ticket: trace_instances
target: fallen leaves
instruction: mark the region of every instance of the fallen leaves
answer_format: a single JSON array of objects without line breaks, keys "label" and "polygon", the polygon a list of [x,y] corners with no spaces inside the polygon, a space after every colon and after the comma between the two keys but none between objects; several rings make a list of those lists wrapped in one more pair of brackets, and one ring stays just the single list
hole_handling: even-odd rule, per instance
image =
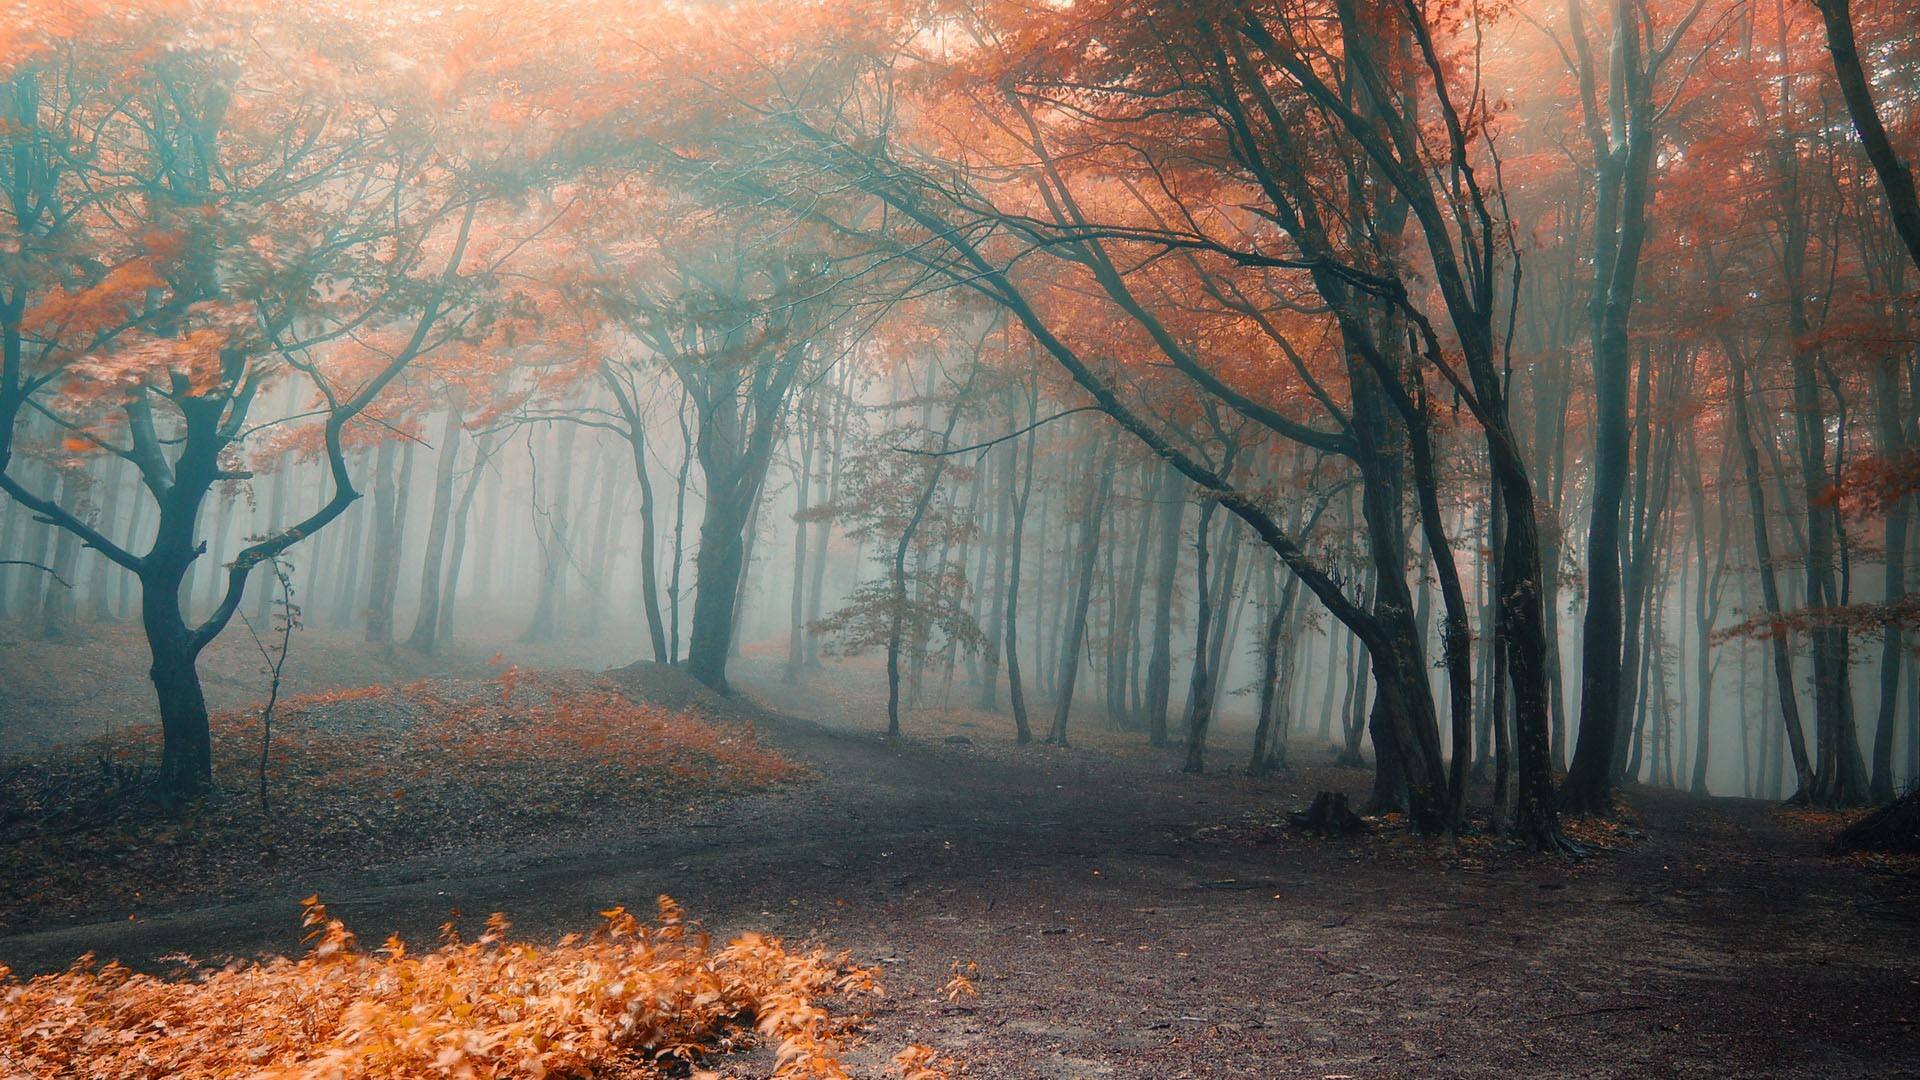
[{"label": "fallen leaves", "polygon": [[216,716],[213,727],[216,779],[235,787],[175,817],[160,816],[139,794],[145,773],[157,760],[157,731],[139,727],[44,755],[0,772],[0,909],[16,927],[43,912],[121,916],[130,908],[189,896],[268,886],[298,888],[312,871],[338,865],[368,866],[456,844],[483,845],[534,835],[550,837],[604,816],[711,792],[752,790],[794,779],[802,770],[740,727],[687,712],[636,704],[601,680],[509,670],[492,681],[443,679],[295,696],[280,705],[266,805],[247,789],[258,765],[258,713],[243,710]]},{"label": "fallen leaves", "polygon": [[1587,848],[1610,851],[1625,850],[1645,837],[1645,832],[1637,825],[1637,817],[1618,811],[1614,817],[1568,816],[1562,818],[1561,827],[1566,836]]},{"label": "fallen leaves", "polygon": [[[776,1046],[778,1079],[842,1080],[848,1076],[837,1055],[856,1018],[835,1015],[823,1003],[879,992],[870,972],[822,950],[792,951],[775,938],[745,933],[719,949],[688,924],[679,906],[663,895],[655,924],[646,926],[620,907],[603,913],[605,923],[589,935],[570,935],[550,947],[508,941],[506,920],[496,914],[481,938],[413,954],[396,939],[372,955],[359,949],[353,934],[314,897],[306,899],[307,956],[233,965],[186,980],[165,980],[83,958],[67,971],[20,982],[0,965],[0,1058],[26,1075],[193,1080],[246,1076],[269,1080],[441,1077],[659,1076],[762,1038]],[[913,1080],[938,1080],[937,1058],[914,1056]]]},{"label": "fallen leaves", "polygon": [[952,977],[941,987],[940,996],[950,1004],[957,1003],[960,999],[978,997],[979,993],[972,979],[978,974],[978,963],[970,961],[964,964],[956,959],[951,966]]},{"label": "fallen leaves", "polygon": [[914,1043],[892,1057],[892,1063],[902,1080],[949,1080],[958,1068],[958,1064],[954,1059],[941,1055],[931,1047]]}]

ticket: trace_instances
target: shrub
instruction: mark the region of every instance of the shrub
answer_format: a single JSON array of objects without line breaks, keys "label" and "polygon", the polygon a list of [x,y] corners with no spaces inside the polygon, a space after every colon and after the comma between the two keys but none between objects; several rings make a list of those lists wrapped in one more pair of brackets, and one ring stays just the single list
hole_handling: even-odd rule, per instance
[{"label": "shrub", "polygon": [[68,971],[21,982],[0,966],[0,1064],[26,1075],[99,1078],[315,1080],[385,1077],[647,1077],[764,1038],[776,1048],[776,1078],[846,1078],[836,1052],[852,1021],[828,1012],[823,1000],[878,992],[870,972],[822,951],[791,951],[775,938],[746,933],[716,950],[663,895],[656,925],[649,926],[617,907],[591,935],[570,935],[551,947],[507,941],[507,922],[496,914],[479,940],[463,943],[448,926],[442,946],[415,954],[394,938],[376,953],[359,950],[354,935],[314,897],[305,902],[310,950],[301,958],[238,963],[185,980],[167,980],[84,958]]}]

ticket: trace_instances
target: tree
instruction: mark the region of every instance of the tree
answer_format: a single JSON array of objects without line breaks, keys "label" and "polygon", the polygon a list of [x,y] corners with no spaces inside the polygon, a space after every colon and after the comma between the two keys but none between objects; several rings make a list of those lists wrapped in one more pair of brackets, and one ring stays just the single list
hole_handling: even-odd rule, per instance
[{"label": "tree", "polygon": [[686,664],[689,674],[723,693],[745,555],[745,534],[785,422],[793,393],[810,361],[827,355],[832,325],[847,312],[830,294],[838,272],[825,247],[769,249],[753,226],[721,216],[708,216],[616,246],[610,243],[593,251],[595,277],[592,286],[605,310],[674,374],[686,392],[694,411],[693,451],[704,476],[706,497],[695,564],[695,601]]},{"label": "tree", "polygon": [[[464,264],[483,197],[436,160],[422,132],[323,74],[344,68],[380,81],[363,64],[375,44],[341,24],[212,12],[232,33],[210,36],[199,19],[161,7],[131,10],[123,21],[72,28],[9,72],[6,164],[0,170],[10,242],[23,261],[0,305],[0,490],[137,577],[165,744],[156,788],[167,801],[197,796],[212,783],[207,718],[195,661],[236,612],[251,572],[334,520],[358,497],[348,463],[347,442],[369,437],[361,421],[412,361],[454,335],[475,271]],[[325,501],[234,554],[210,616],[190,622],[181,587],[207,546],[196,536],[202,506],[217,484],[249,478],[237,451],[262,425],[254,410],[268,388],[287,379],[304,384],[318,416],[315,435],[333,490]],[[32,415],[48,419],[73,454],[115,456],[134,467],[159,516],[150,547],[139,553],[113,540],[58,496],[33,489],[15,470],[16,445]],[[423,100],[423,92],[388,79],[388,102]],[[308,50],[308,41],[329,42],[326,56]]]},{"label": "tree", "polygon": [[1912,171],[1892,143],[1875,100],[1872,82],[1860,53],[1850,0],[1813,0],[1822,18],[1829,54],[1854,129],[1882,187],[1892,222],[1916,268],[1920,268],[1920,195],[1917,195]]},{"label": "tree", "polygon": [[[1557,846],[1546,752],[1546,653],[1540,612],[1539,547],[1531,483],[1512,431],[1497,339],[1500,228],[1476,176],[1468,131],[1487,104],[1476,99],[1459,112],[1424,17],[1383,8],[1380,13],[1415,60],[1390,66],[1354,5],[1334,5],[1342,52],[1305,46],[1297,29],[1315,13],[1296,6],[1167,11],[1063,26],[1043,55],[1067,74],[1025,64],[1026,53],[990,58],[984,75],[950,64],[942,90],[963,85],[982,134],[960,159],[942,159],[944,126],[925,133],[870,127],[903,114],[882,102],[901,90],[888,74],[863,82],[858,51],[841,40],[807,79],[724,87],[718,105],[765,124],[755,132],[734,126],[723,144],[683,131],[671,152],[689,174],[760,206],[777,205],[991,297],[1121,426],[1248,522],[1318,598],[1366,640],[1382,691],[1376,707],[1401,762],[1420,822],[1437,827],[1448,818],[1433,706],[1405,592],[1391,461],[1377,455],[1367,527],[1383,565],[1384,602],[1365,609],[1309,558],[1258,504],[1153,426],[1123,395],[1127,378],[1087,360],[1076,328],[1033,274],[1014,265],[1024,248],[1056,256],[1081,298],[1090,285],[1129,321],[1126,346],[1098,345],[1109,356],[1157,352],[1198,389],[1308,445],[1337,450],[1348,433],[1314,428],[1261,403],[1194,360],[1191,335],[1141,300],[1138,288],[1169,289],[1131,268],[1189,267],[1198,258],[1225,269],[1296,272],[1337,321],[1351,369],[1397,423],[1423,430],[1417,396],[1406,392],[1395,349],[1406,335],[1383,328],[1400,319],[1418,346],[1408,357],[1469,406],[1487,441],[1495,479],[1512,511],[1498,610],[1507,626],[1520,717],[1521,825],[1534,842]],[[1144,109],[1141,123],[1198,116],[1233,171],[1190,186],[1146,161],[1137,187],[1105,185],[1097,209],[1059,163],[1116,165],[1112,156],[1055,153],[1052,139],[1107,115],[1098,106],[1163,100],[1167,95],[1193,95],[1194,110]],[[1324,165],[1291,140],[1299,116],[1353,152],[1339,161],[1361,163],[1348,189],[1383,183],[1418,228],[1453,345],[1415,299],[1393,257],[1365,246],[1386,228],[1361,232],[1357,251],[1340,250],[1301,213],[1321,196],[1303,179]],[[1259,198],[1283,238],[1227,221],[1217,235],[1178,197],[1224,181]],[[1435,99],[1448,152],[1441,167],[1422,157],[1413,116],[1386,105],[1418,95]],[[975,32],[983,40],[1046,34],[1049,29],[997,9],[1010,25]],[[891,73],[907,62],[877,29],[871,72]],[[1002,149],[1038,167],[972,168],[969,163]],[[1362,80],[1372,104],[1361,107],[1337,87],[1344,71]],[[1396,210],[1362,200],[1349,210],[1383,222]],[[1044,76],[1009,102],[1006,81],[1042,71]],[[1091,26],[1123,26],[1130,36],[1083,39]],[[1052,101],[1069,91],[1091,100],[1064,111]],[[1105,139],[1123,155],[1153,140]],[[1200,72],[1166,67],[1169,58],[1194,58]],[[1370,453],[1381,441],[1362,437],[1349,452]],[[801,101],[781,96],[788,84],[807,87]],[[1303,175],[1301,183],[1282,183],[1276,168]],[[850,71],[849,82],[826,77],[830,68]]]},{"label": "tree", "polygon": [[[1596,406],[1592,504],[1587,550],[1588,603],[1583,623],[1580,723],[1574,757],[1561,796],[1563,806],[1583,812],[1609,812],[1609,792],[1623,756],[1623,722],[1632,709],[1622,642],[1630,655],[1637,626],[1623,614],[1621,522],[1629,468],[1628,392],[1630,368],[1628,330],[1648,227],[1660,122],[1674,95],[1659,84],[1661,76],[1704,8],[1704,0],[1693,3],[1662,33],[1642,8],[1623,0],[1612,5],[1604,102],[1581,0],[1569,0],[1567,33],[1572,50],[1556,41],[1578,79],[1582,115],[1594,176],[1593,273],[1588,302]],[[1638,596],[1623,602],[1637,608]]]}]

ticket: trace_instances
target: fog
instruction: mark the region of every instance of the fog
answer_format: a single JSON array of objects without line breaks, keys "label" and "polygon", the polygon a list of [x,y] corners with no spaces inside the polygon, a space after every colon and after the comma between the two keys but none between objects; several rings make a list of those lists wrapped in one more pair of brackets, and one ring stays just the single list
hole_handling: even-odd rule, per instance
[{"label": "fog", "polygon": [[[1028,453],[1034,469],[1022,538],[1016,645],[1036,738],[1049,734],[1067,678],[1062,648],[1078,637],[1072,724],[1183,742],[1194,728],[1199,520],[1206,500],[1152,456],[1117,440],[1098,416],[998,373],[968,376],[983,347],[964,343],[905,356],[850,349],[810,369],[784,409],[746,519],[727,656],[785,680],[851,661],[877,681],[890,630],[892,560],[916,502],[927,499],[905,553],[901,699],[909,720],[916,709],[1007,712],[1006,615],[1014,504]],[[596,382],[476,417],[425,407],[347,457],[364,495],[325,529],[281,555],[303,633],[361,640],[380,650],[568,658],[593,669],[655,658],[647,609],[659,612],[666,663],[685,662],[701,583],[697,560],[708,510],[704,469],[687,437],[700,421],[679,383],[654,371],[612,393]],[[1627,775],[1643,782],[1690,788],[1705,748],[1704,791],[1776,799],[1794,793],[1765,634],[1731,633],[1761,610],[1752,555],[1731,549],[1746,524],[1722,477],[1695,478],[1703,498],[1679,509],[1641,617],[1642,659],[1634,679]],[[1262,675],[1272,678],[1273,766],[1284,763],[1287,742],[1366,762],[1372,682],[1359,639],[1303,597],[1289,570],[1238,517],[1208,515],[1207,685],[1222,767],[1239,767],[1262,708]],[[23,633],[84,638],[91,624],[140,619],[138,580],[11,503],[0,531],[7,558],[36,566],[0,566],[0,599]],[[179,590],[190,622],[213,616],[228,586],[222,569],[249,540],[274,533],[332,494],[328,464],[298,450],[263,459],[255,476],[218,484],[195,529],[206,548]],[[1311,552],[1363,589],[1368,569],[1352,476],[1274,440],[1249,436],[1238,476],[1296,525]],[[105,459],[69,475],[28,466],[28,483],[59,484],[109,537],[136,551],[153,544],[155,518],[132,464]],[[1487,542],[1485,509],[1463,499],[1447,511],[1472,615],[1476,662],[1473,775],[1493,769],[1490,579],[1469,545]],[[1572,587],[1556,596],[1559,661],[1550,727],[1555,766],[1565,768],[1570,717],[1578,717],[1581,593]],[[1876,634],[1855,635],[1848,680],[1861,746],[1874,746],[1881,684]],[[1408,570],[1435,700],[1446,701],[1440,601],[1432,571]],[[1895,783],[1913,777],[1914,671],[1897,672]],[[254,570],[241,611],[256,627],[270,626],[285,594],[268,563]],[[256,418],[259,443],[311,423],[291,388]],[[1854,566],[1850,588],[1868,597],[1884,590],[1881,564]],[[1810,657],[1793,650],[1802,713],[1814,713]],[[1073,631],[1088,545],[1093,548],[1084,630]],[[947,312],[957,338],[980,335],[977,312]],[[1264,663],[1268,624],[1279,614],[1273,666]],[[653,504],[643,515],[635,444]],[[642,573],[643,538],[651,532],[652,578]],[[1162,690],[1152,684],[1156,659],[1168,666]]]},{"label": "fog", "polygon": [[1723,0],[1067,0],[898,4],[891,0],[31,0],[0,5],[0,1073],[13,1077],[1084,1077],[1918,1076],[1920,817],[1920,293],[1920,4]]}]

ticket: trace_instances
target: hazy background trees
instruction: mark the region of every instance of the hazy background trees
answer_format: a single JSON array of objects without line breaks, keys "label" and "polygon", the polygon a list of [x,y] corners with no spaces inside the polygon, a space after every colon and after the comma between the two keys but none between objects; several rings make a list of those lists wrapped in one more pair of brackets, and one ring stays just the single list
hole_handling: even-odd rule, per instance
[{"label": "hazy background trees", "polygon": [[1280,768],[1303,739],[1375,766],[1372,801],[1435,829],[1459,826],[1478,797],[1539,846],[1558,844],[1557,810],[1604,811],[1621,781],[1842,804],[1887,797],[1920,772],[1908,567],[1919,401],[1902,135],[1916,116],[1913,42],[1883,14],[1695,2],[1534,8],[1479,22],[1416,7],[1335,3],[1090,5],[1071,23],[1006,4],[901,11],[853,3],[788,14],[601,8],[369,22],[224,11],[236,34],[213,41],[163,9],[78,30],[40,26],[6,66],[4,372],[0,380],[0,611],[51,637],[136,618],[148,642],[175,797],[206,787],[205,715],[193,659],[239,610],[264,616],[266,560],[287,559],[310,627],[421,655],[516,642],[675,665],[724,691],[740,656],[801,682],[846,655],[892,687],[884,730],[910,732],[915,708],[1007,709],[1009,738],[1067,742],[1090,723],[1182,747],[1186,768]]}]

